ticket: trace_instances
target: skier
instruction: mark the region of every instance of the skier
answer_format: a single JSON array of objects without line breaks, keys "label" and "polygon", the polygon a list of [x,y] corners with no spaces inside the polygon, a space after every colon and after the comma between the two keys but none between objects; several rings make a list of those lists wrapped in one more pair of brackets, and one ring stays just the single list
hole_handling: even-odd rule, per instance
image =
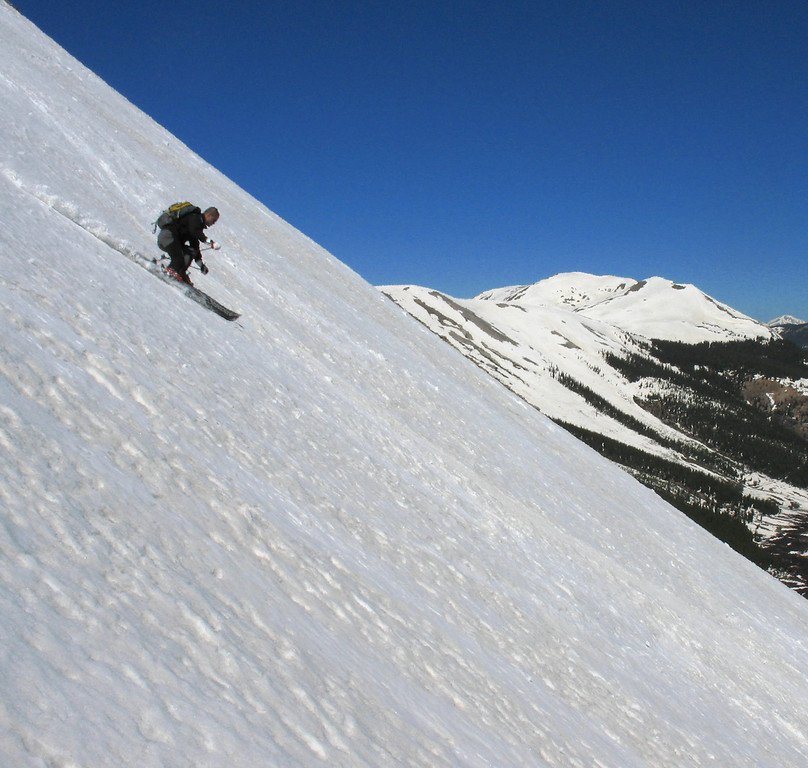
[{"label": "skier", "polygon": [[170,265],[166,269],[167,274],[177,280],[193,286],[187,272],[192,260],[196,261],[203,274],[207,274],[209,270],[202,260],[202,256],[199,247],[200,242],[208,242],[212,248],[218,249],[218,244],[208,238],[203,230],[216,223],[219,218],[219,211],[214,207],[207,208],[203,213],[199,207],[185,204],[183,208],[173,206],[168,210],[172,215],[165,214],[158,220],[160,230],[157,241],[158,247],[170,256]]}]

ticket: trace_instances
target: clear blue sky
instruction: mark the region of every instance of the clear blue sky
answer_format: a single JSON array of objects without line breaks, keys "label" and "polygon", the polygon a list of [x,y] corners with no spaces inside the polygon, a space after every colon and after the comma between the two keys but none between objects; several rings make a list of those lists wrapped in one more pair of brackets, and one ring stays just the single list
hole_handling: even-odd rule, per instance
[{"label": "clear blue sky", "polygon": [[416,283],[463,298],[494,287],[532,282],[565,270],[641,278],[657,275],[692,284],[762,321],[785,312],[808,318],[808,2],[777,1],[584,2],[569,0],[524,2],[346,2],[197,2],[13,0],[17,8],[76,57],[233,180],[375,284]]}]

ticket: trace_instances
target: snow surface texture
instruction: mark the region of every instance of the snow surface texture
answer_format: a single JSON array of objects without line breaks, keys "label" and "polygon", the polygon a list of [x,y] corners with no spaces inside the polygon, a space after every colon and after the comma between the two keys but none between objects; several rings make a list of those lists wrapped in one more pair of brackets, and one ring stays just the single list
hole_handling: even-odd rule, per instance
[{"label": "snow surface texture", "polygon": [[[808,604],[722,545],[481,372],[332,257],[256,202],[94,77],[4,3],[0,3],[0,97],[5,118],[0,124],[0,299],[4,308],[0,395],[0,765],[20,767],[341,766],[804,766],[808,735]],[[226,323],[143,270],[132,254],[153,252],[149,223],[166,203],[185,198],[221,207],[215,238],[227,245],[198,284],[245,316]]]}]

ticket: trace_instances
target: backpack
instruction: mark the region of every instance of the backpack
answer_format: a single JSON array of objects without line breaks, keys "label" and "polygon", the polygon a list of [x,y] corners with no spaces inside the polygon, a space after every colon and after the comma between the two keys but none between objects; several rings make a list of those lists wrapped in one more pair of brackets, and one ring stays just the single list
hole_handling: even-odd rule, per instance
[{"label": "backpack", "polygon": [[194,212],[201,212],[201,209],[189,202],[178,202],[173,204],[163,211],[154,223],[154,232],[158,228],[163,229],[167,228],[171,229],[180,219]]}]

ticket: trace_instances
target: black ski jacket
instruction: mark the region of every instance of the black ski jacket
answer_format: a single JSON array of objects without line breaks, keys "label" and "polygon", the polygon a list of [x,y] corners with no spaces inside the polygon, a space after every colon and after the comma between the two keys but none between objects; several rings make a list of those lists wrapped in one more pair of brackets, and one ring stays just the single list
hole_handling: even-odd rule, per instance
[{"label": "black ski jacket", "polygon": [[181,243],[187,243],[195,254],[194,259],[201,259],[201,254],[199,248],[200,242],[208,242],[208,239],[204,232],[206,225],[200,209],[196,208],[194,211],[180,218],[169,228],[175,239]]}]

